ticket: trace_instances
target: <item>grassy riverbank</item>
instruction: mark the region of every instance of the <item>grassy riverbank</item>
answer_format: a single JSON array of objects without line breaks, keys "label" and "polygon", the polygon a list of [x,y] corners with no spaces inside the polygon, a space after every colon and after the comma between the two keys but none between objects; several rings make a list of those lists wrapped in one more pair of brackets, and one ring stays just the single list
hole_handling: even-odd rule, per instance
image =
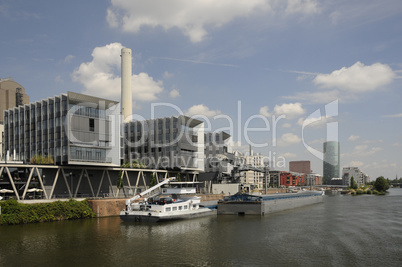
[{"label": "grassy riverbank", "polygon": [[61,202],[63,201],[58,201],[49,203],[31,204],[25,204],[19,203],[15,200],[9,200],[5,201],[0,201],[1,210],[0,221],[0,225],[15,224],[20,224],[44,222],[56,221],[73,219],[94,218],[95,214],[89,205],[87,200],[81,201],[72,200]]}]

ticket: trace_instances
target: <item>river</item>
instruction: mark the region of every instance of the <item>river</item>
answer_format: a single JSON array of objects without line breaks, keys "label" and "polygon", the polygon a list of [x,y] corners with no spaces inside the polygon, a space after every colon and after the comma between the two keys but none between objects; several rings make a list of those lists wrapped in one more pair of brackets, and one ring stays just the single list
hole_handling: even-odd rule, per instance
[{"label": "river", "polygon": [[0,226],[0,266],[268,266],[402,266],[402,189],[390,189],[386,196],[363,195],[354,197],[347,195],[326,196],[323,203],[263,216],[213,216],[191,220],[154,224],[124,223],[118,217],[12,226]]}]

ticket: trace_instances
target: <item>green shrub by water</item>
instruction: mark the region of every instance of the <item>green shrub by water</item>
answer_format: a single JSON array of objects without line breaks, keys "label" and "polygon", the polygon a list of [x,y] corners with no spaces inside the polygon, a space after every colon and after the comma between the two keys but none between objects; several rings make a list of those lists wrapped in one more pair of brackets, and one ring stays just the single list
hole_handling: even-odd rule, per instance
[{"label": "green shrub by water", "polygon": [[19,203],[15,200],[9,200],[5,201],[0,201],[1,211],[0,220],[0,224],[19,224],[30,223],[45,222],[75,219],[91,218],[95,217],[95,214],[90,207],[87,200],[81,201],[72,200],[61,202],[63,201],[58,201],[49,203],[29,204],[25,204]]}]

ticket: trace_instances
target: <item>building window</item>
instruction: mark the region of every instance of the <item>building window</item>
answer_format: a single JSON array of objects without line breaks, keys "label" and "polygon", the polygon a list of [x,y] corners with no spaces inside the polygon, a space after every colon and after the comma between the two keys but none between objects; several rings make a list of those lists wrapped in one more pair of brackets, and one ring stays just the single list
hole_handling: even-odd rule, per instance
[{"label": "building window", "polygon": [[94,132],[95,128],[95,126],[94,119],[91,119],[90,117],[89,122],[89,131],[90,131]]}]

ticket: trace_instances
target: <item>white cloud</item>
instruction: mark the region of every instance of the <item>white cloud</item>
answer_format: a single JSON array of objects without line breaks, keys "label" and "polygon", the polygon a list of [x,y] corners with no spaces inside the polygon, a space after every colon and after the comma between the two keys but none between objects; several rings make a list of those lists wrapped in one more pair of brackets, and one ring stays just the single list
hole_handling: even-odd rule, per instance
[{"label": "white cloud", "polygon": [[358,156],[360,157],[372,155],[378,152],[384,150],[380,147],[373,147],[366,144],[364,145],[359,145],[354,147],[354,150],[351,155],[354,156]]},{"label": "white cloud", "polygon": [[319,74],[314,78],[313,82],[317,85],[323,88],[337,88],[356,93],[378,90],[392,82],[395,79],[396,75],[392,69],[386,64],[377,63],[367,66],[360,62],[357,62],[349,68],[344,67],[339,70],[335,70],[330,74]]},{"label": "white cloud", "polygon": [[285,103],[281,105],[275,105],[273,113],[269,112],[269,108],[268,106],[264,106],[260,108],[260,115],[268,117],[275,115],[277,116],[284,115],[287,117],[285,118],[291,119],[299,116],[304,114],[306,112],[304,108],[302,108],[302,104],[297,102],[298,103],[289,103],[287,104]]},{"label": "white cloud", "polygon": [[174,74],[170,73],[167,71],[166,70],[163,74],[163,77],[166,79],[170,78],[174,76]]},{"label": "white cloud", "polygon": [[283,134],[278,142],[278,146],[287,146],[298,143],[301,141],[301,138],[298,136],[292,133],[287,133]]},{"label": "white cloud", "polygon": [[[337,90],[331,90],[333,91],[329,91],[321,92],[323,91],[315,92],[311,92],[305,91],[307,92],[300,92],[290,96],[285,96],[284,98],[286,99],[297,100],[301,101],[305,103],[317,104],[328,103],[341,98],[341,93]],[[350,96],[346,96],[342,95],[342,99],[343,99]]]},{"label": "white cloud", "polygon": [[205,116],[209,118],[213,117],[222,113],[221,112],[220,110],[210,110],[209,107],[206,106],[202,104],[198,104],[200,105],[195,105],[189,108],[189,110],[185,112],[186,115],[191,117],[194,116],[194,117],[201,116]]},{"label": "white cloud", "polygon": [[402,118],[402,113],[398,113],[400,114],[386,115],[385,115],[381,117],[392,118]]},{"label": "white cloud", "polygon": [[298,103],[291,103],[287,104],[277,105],[274,107],[274,113],[277,115],[286,115],[287,118],[294,118],[304,114],[306,112],[304,108],[302,108],[302,104],[297,102]]},{"label": "white cloud", "polygon": [[71,55],[67,55],[64,60],[65,63],[69,63],[76,57],[72,55]]},{"label": "white cloud", "polygon": [[170,91],[169,96],[172,98],[176,98],[180,96],[180,92],[176,89],[172,89],[174,90]]},{"label": "white cloud", "polygon": [[266,117],[271,117],[272,115],[273,114],[268,111],[269,109],[269,107],[268,106],[264,106],[260,108],[259,114]]},{"label": "white cloud", "polygon": [[54,80],[56,81],[54,82],[63,83],[64,82],[63,78],[59,75],[57,75]]},{"label": "white cloud", "polygon": [[291,128],[292,125],[289,123],[284,123],[282,126],[282,128]]},{"label": "white cloud", "polygon": [[349,165],[351,167],[361,167],[365,164],[363,162],[359,161],[351,161]]},{"label": "white cloud", "polygon": [[297,13],[310,14],[319,13],[320,9],[317,2],[313,0],[304,0],[306,1],[300,0],[288,0],[288,4],[285,10],[286,15],[287,14],[292,14]]},{"label": "white cloud", "polygon": [[314,117],[309,117],[305,119],[303,118],[299,118],[297,122],[297,124],[301,125],[302,127],[303,125],[306,127],[321,128],[325,126],[328,123],[336,121],[336,119],[332,117],[330,117],[322,116],[316,117],[312,116]]},{"label": "white cloud", "polygon": [[[102,47],[96,47],[92,53],[92,61],[82,63],[72,74],[73,81],[83,84],[85,88],[83,93],[111,99],[120,100],[121,84],[120,69],[121,63],[120,54],[123,47],[120,43],[112,43]],[[156,81],[146,73],[140,73],[137,75],[132,75],[133,98],[137,101],[152,101],[157,99],[158,94],[163,93],[163,85],[162,81]]]},{"label": "white cloud", "polygon": [[194,0],[172,0],[168,1],[152,0],[143,1],[121,0],[111,0],[112,6],[108,8],[106,19],[111,27],[121,27],[123,31],[137,33],[143,26],[154,27],[161,27],[165,30],[176,28],[180,29],[193,42],[199,42],[205,39],[208,34],[207,29],[220,27],[237,18],[249,17],[254,14],[271,12],[271,14],[282,12],[286,14],[311,14],[318,13],[319,9],[316,0],[290,0],[286,1],[268,0],[254,0],[242,1],[222,0],[216,1]]},{"label": "white cloud", "polygon": [[282,156],[285,158],[295,158],[297,155],[293,153],[287,152],[281,155]]},{"label": "white cloud", "polygon": [[361,137],[358,135],[351,135],[348,139],[348,141],[355,141],[359,139]]}]

